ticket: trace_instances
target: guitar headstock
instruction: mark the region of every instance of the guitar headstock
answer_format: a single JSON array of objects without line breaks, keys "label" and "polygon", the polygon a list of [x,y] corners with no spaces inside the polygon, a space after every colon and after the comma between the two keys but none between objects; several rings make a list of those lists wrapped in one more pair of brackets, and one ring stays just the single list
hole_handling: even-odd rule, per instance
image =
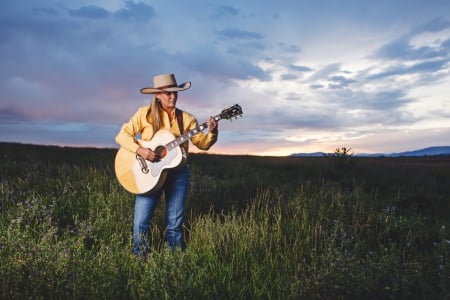
[{"label": "guitar headstock", "polygon": [[218,115],[220,119],[225,119],[229,120],[234,118],[237,119],[237,117],[241,117],[243,114],[243,112],[241,106],[237,104],[236,104],[232,106],[226,109],[225,109]]}]

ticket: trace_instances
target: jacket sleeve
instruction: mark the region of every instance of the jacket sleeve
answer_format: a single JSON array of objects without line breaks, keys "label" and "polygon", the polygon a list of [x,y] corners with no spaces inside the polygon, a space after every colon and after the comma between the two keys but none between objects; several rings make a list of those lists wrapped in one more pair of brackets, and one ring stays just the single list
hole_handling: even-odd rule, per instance
[{"label": "jacket sleeve", "polygon": [[130,119],[128,122],[123,124],[118,134],[116,135],[115,140],[120,146],[136,154],[136,152],[139,146],[136,137],[137,134],[141,133],[146,123],[147,123],[146,116],[149,107],[141,107]]},{"label": "jacket sleeve", "polygon": [[[193,145],[195,145],[198,149],[203,150],[208,150],[215,144],[218,139],[218,132],[216,133],[206,132],[208,133],[201,132],[191,137],[191,141]],[[198,122],[197,121],[192,115],[188,115],[188,122],[189,120],[188,130],[194,129],[198,126]]]}]

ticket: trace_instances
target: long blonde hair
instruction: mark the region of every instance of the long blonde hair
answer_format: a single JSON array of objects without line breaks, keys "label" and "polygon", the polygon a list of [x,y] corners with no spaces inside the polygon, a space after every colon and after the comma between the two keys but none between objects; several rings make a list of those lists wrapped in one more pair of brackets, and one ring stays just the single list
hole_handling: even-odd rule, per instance
[{"label": "long blonde hair", "polygon": [[156,95],[154,95],[151,104],[150,108],[147,114],[147,120],[150,117],[153,129],[154,134],[155,133],[161,129],[163,127],[161,113],[160,114],[161,107],[160,100],[156,98]]}]

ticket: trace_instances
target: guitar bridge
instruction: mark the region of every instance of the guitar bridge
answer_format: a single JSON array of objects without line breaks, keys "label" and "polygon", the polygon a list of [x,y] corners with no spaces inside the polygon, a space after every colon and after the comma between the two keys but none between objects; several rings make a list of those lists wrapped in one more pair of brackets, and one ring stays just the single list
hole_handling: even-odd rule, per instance
[{"label": "guitar bridge", "polygon": [[149,173],[149,169],[145,160],[146,159],[144,159],[137,154],[136,153],[136,158],[140,166],[141,171],[145,174]]}]

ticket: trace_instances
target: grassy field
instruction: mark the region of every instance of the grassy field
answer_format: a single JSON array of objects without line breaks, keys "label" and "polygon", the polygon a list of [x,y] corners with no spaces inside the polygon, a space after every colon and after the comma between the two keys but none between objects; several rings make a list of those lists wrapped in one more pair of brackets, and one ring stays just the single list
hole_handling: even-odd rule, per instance
[{"label": "grassy field", "polygon": [[390,158],[353,158],[350,163],[341,164],[337,157],[314,158],[190,155],[191,181],[185,228],[187,247],[185,251],[171,251],[164,246],[164,199],[155,213],[153,231],[154,249],[146,259],[134,257],[131,251],[131,228],[134,196],[126,192],[116,181],[113,164],[115,149],[84,149],[0,143],[0,299],[300,299],[450,299],[450,157]]}]

